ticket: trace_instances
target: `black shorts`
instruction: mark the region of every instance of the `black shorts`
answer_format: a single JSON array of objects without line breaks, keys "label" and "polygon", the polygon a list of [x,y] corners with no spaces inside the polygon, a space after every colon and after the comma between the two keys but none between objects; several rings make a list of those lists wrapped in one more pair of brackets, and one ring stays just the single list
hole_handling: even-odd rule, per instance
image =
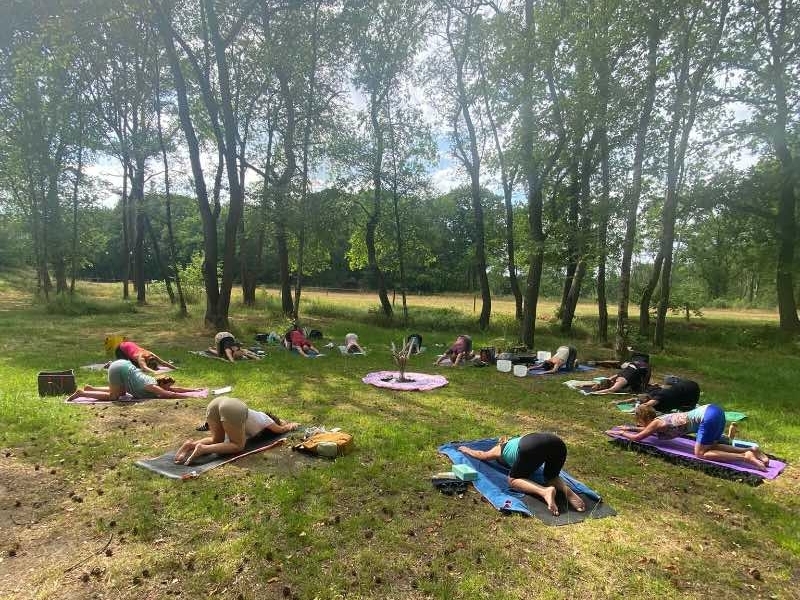
[{"label": "black shorts", "polygon": [[530,433],[522,437],[519,443],[517,460],[511,467],[509,476],[513,478],[523,478],[530,479],[533,474],[540,466],[544,465],[543,473],[545,481],[549,481],[558,476],[566,460],[567,448],[563,440],[553,433]]}]

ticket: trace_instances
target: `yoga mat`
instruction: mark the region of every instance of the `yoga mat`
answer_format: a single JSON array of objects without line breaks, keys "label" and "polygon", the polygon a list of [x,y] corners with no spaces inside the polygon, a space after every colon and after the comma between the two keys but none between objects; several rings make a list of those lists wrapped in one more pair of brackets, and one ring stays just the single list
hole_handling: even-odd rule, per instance
[{"label": "yoga mat", "polygon": [[145,459],[136,461],[136,465],[173,479],[181,479],[194,478],[205,472],[237,460],[244,457],[265,451],[283,444],[288,433],[276,434],[261,434],[248,440],[243,450],[239,453],[227,455],[212,454],[199,457],[191,465],[178,464],[174,463],[175,451],[169,452],[153,459]]},{"label": "yoga mat", "polygon": [[447,380],[444,376],[407,372],[404,376],[412,381],[405,382],[398,382],[393,379],[400,373],[397,371],[379,371],[370,373],[362,378],[362,382],[378,387],[404,391],[422,391],[429,390],[444,386],[448,384]]},{"label": "yoga mat", "polygon": [[[454,464],[466,464],[478,471],[478,479],[472,482],[477,490],[498,510],[516,512],[529,516],[535,516],[548,525],[564,525],[579,522],[589,518],[599,518],[616,515],[615,511],[603,502],[599,494],[562,469],[560,476],[571,489],[581,496],[586,504],[586,511],[579,512],[569,507],[565,497],[559,494],[557,502],[560,510],[559,516],[552,515],[543,501],[538,498],[510,489],[507,479],[509,469],[497,461],[483,461],[467,456],[458,450],[459,446],[464,445],[477,450],[487,451],[498,443],[497,437],[466,442],[451,442],[440,446],[437,450],[450,458]],[[532,479],[540,484],[544,483],[541,467],[534,475]]]},{"label": "yoga mat", "polygon": [[528,372],[528,376],[552,375],[556,375],[570,372],[585,372],[597,370],[595,367],[584,365],[578,365],[570,371],[563,365],[556,373],[551,373],[544,370],[535,366],[529,368]]},{"label": "yoga mat", "polygon": [[224,359],[216,355],[204,350],[199,351],[189,351],[189,353],[198,356],[212,359],[219,360],[223,362],[231,362],[226,359]]},{"label": "yoga mat", "polygon": [[770,464],[766,471],[761,471],[742,463],[725,463],[694,457],[694,449],[695,441],[689,438],[681,437],[668,440],[661,440],[654,436],[650,436],[640,441],[633,441],[622,436],[622,430],[619,426],[605,432],[613,442],[635,450],[661,455],[680,464],[703,470],[712,475],[734,480],[742,480],[751,485],[758,485],[765,479],[774,480],[783,470],[786,466],[784,462],[770,457]]},{"label": "yoga mat", "polygon": [[[111,362],[105,362],[103,363],[95,363],[87,365],[80,367],[82,369],[94,371],[99,371],[107,369]],[[175,369],[167,367],[163,365],[159,365],[155,371],[159,374],[171,372]]]},{"label": "yoga mat", "polygon": [[595,383],[593,380],[569,380],[562,383],[571,389],[575,390],[584,395],[604,395],[608,396],[615,395],[631,395],[631,391],[606,394],[601,394],[584,389],[584,387]]},{"label": "yoga mat", "polygon": [[[70,400],[65,399],[65,403],[74,404],[104,404],[127,403],[137,403],[149,400],[154,400],[158,399],[165,400],[174,400],[170,399],[153,397],[147,398],[135,398],[129,394],[125,394],[120,396],[117,400],[112,401],[108,400],[100,400],[89,397],[80,396]],[[208,388],[204,388],[191,392],[186,392],[188,397],[197,398],[206,398],[208,395]]]},{"label": "yoga mat", "polygon": [[[737,422],[747,418],[747,415],[743,413],[735,411],[725,411],[726,422]],[[626,413],[633,413],[635,409],[635,402],[624,402],[616,405],[617,409]],[[675,413],[680,411],[671,411]]]}]

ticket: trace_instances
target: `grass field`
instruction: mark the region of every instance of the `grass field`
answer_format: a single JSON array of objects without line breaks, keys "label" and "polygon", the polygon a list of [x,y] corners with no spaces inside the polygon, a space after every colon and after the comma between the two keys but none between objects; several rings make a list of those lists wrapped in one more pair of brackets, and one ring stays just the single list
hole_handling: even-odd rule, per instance
[{"label": "grass field", "polygon": [[[656,381],[669,372],[697,380],[704,399],[748,414],[739,436],[760,441],[765,449],[790,463],[778,479],[752,488],[610,445],[602,431],[626,418],[601,398],[580,396],[559,383],[565,378],[518,378],[489,369],[432,367],[436,351],[472,318],[472,297],[410,297],[413,325],[388,327],[374,312],[376,296],[307,291],[304,323],[335,341],[356,330],[370,352],[364,357],[327,356],[309,361],[272,347],[263,361],[232,365],[189,355],[188,351],[207,346],[213,334],[202,327],[202,307],[194,306],[184,321],[160,298],[141,308],[118,302],[119,286],[81,284],[82,301],[50,308],[34,301],[18,283],[0,278],[0,598],[242,598],[353,599],[492,598],[799,598],[800,578],[799,487],[798,341],[778,335],[775,314],[708,311],[702,319],[670,318],[666,351],[653,355]],[[77,368],[103,359],[103,338],[120,332],[179,364],[178,383],[216,388],[227,384],[253,407],[308,425],[338,426],[355,435],[355,451],[333,462],[301,458],[284,446],[180,483],[136,468],[134,461],[176,448],[202,422],[206,400],[150,401],[135,405],[75,406],[36,395],[36,372],[46,369],[75,368],[79,384],[102,383],[103,374]],[[569,471],[603,495],[619,516],[555,528],[534,519],[499,514],[471,488],[463,497],[441,495],[430,486],[429,476],[450,466],[435,448],[446,441],[550,430],[567,440]],[[389,345],[413,330],[423,334],[427,352],[413,360],[412,370],[446,375],[450,385],[425,393],[395,393],[361,384],[366,372],[391,368]],[[553,349],[562,340],[578,347],[582,359],[611,357],[594,339],[593,307],[581,306],[574,334],[566,341],[548,320],[554,305],[540,305],[536,349]],[[231,328],[241,337],[285,327],[285,320],[263,304],[259,310],[234,305]],[[495,328],[484,334],[472,331],[477,347],[516,337],[508,302],[494,301]],[[275,291],[268,292],[267,306],[274,307]]]}]

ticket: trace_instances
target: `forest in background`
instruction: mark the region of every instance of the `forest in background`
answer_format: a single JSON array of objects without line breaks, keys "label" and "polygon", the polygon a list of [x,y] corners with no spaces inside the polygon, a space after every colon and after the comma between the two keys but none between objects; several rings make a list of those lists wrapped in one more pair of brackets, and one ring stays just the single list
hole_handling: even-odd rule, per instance
[{"label": "forest in background", "polygon": [[[121,280],[121,296],[146,303],[147,283],[158,278],[185,313],[183,280],[202,283],[207,324],[226,327],[233,285],[242,286],[245,303],[255,303],[258,284],[279,285],[283,312],[297,318],[304,284],[371,289],[388,319],[395,311],[389,292],[415,292],[475,291],[481,297],[479,328],[489,326],[493,294],[514,296],[520,339],[533,348],[538,298],[559,297],[561,330],[570,331],[578,301],[589,297],[597,303],[599,336],[622,352],[635,332],[662,346],[667,312],[725,305],[778,307],[782,331],[798,332],[797,226],[800,15],[795,1],[638,2],[557,0],[484,2],[379,0],[235,1],[102,0],[12,1],[0,6],[0,268],[32,265],[43,298],[74,293],[79,278]],[[449,192],[437,186],[439,154],[447,156]],[[111,163],[125,176],[113,187],[98,174]],[[608,304],[617,305],[615,322],[609,322]],[[629,316],[630,304],[638,305],[638,321]]]}]

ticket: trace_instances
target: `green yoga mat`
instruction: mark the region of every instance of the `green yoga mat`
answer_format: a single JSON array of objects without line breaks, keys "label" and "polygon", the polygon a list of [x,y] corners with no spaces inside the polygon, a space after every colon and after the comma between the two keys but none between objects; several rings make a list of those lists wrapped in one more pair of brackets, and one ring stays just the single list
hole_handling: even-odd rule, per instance
[{"label": "green yoga mat", "polygon": [[[743,420],[748,416],[744,413],[735,411],[725,411],[726,422],[737,422]],[[633,413],[635,408],[635,403],[631,402],[627,402],[625,403],[617,404],[617,409],[623,412],[629,413]]]}]

